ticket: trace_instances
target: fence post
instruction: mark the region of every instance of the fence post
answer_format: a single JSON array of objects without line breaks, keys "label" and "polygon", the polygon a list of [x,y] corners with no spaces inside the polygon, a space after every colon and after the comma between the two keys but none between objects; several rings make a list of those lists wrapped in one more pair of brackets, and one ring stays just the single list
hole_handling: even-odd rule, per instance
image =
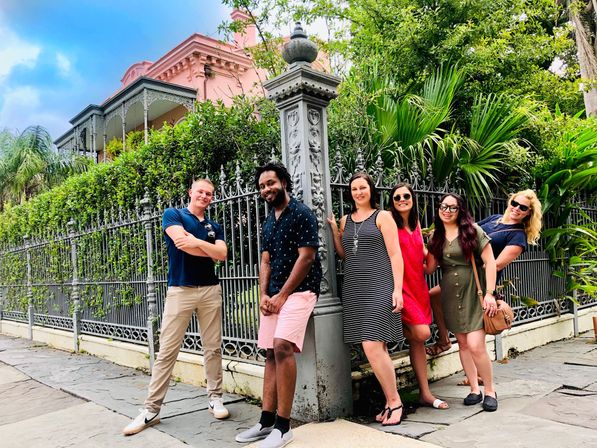
[{"label": "fence post", "polygon": [[578,290],[574,288],[573,293],[573,299],[572,303],[573,307],[573,327],[574,337],[578,337],[579,335],[579,326],[578,305]]},{"label": "fence post", "polygon": [[73,322],[73,346],[74,352],[79,352],[80,320],[80,307],[79,286],[77,254],[77,250],[75,230],[75,222],[71,219],[67,224],[69,240],[71,247],[72,280],[72,288],[71,297],[73,304],[73,312],[72,316]]},{"label": "fence post", "polygon": [[28,306],[28,336],[30,340],[33,340],[34,308],[33,307],[32,279],[31,276],[32,275],[31,264],[30,242],[30,238],[28,235],[24,235],[23,238],[26,255],[26,285],[27,289],[26,294]]},{"label": "fence post", "polygon": [[352,412],[352,388],[350,359],[347,346],[343,341],[341,304],[337,294],[335,260],[332,235],[326,221],[328,214],[332,212],[327,127],[327,104],[337,96],[338,77],[326,74],[313,69],[310,63],[315,60],[318,52],[316,45],[308,40],[301,26],[298,22],[290,41],[283,50],[283,56],[289,65],[286,71],[264,84],[269,98],[275,100],[280,115],[283,161],[292,177],[295,197],[314,210],[319,226],[320,255],[323,272],[320,297],[308,325],[302,354],[298,359],[297,384],[303,385],[296,391],[293,413],[294,417],[302,421],[325,420],[347,415]]},{"label": "fence post", "polygon": [[[2,331],[3,309],[4,309],[4,291],[5,285],[1,283],[0,284],[0,334]],[[4,262],[3,253],[0,253],[0,267]],[[0,281],[4,282],[3,278],[0,278]],[[2,272],[1,269],[0,272]]]},{"label": "fence post", "polygon": [[147,289],[148,314],[147,323],[147,334],[149,353],[150,372],[152,371],[156,353],[159,348],[157,345],[157,322],[158,318],[156,310],[156,301],[155,282],[153,270],[153,232],[151,218],[152,206],[147,191],[141,202],[143,209],[142,221],[144,225],[145,230],[147,265],[147,277],[146,281]]}]

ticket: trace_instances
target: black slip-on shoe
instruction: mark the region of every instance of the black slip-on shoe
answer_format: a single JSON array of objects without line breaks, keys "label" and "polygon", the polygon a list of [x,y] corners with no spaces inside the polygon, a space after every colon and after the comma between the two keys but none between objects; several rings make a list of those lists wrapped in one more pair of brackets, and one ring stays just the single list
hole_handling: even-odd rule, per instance
[{"label": "black slip-on shoe", "polygon": [[496,394],[496,398],[486,395],[483,401],[483,402],[482,406],[484,411],[490,412],[494,412],[498,409],[497,392]]},{"label": "black slip-on shoe", "polygon": [[464,399],[464,405],[469,406],[474,405],[480,403],[483,399],[483,395],[480,391],[478,394],[470,393]]}]

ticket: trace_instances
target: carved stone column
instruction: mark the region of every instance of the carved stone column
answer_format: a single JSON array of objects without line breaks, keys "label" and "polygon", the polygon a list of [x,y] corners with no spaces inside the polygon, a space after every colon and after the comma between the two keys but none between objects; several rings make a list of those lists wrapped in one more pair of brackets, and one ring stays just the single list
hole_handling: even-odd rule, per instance
[{"label": "carved stone column", "polygon": [[284,59],[290,64],[285,72],[264,84],[269,98],[275,100],[280,111],[283,161],[292,177],[294,186],[294,196],[313,209],[319,224],[320,255],[324,274],[321,285],[321,294],[308,326],[302,354],[297,357],[298,372],[297,387],[293,409],[293,417],[303,421],[324,420],[347,415],[352,412],[352,395],[350,362],[348,347],[343,343],[342,326],[342,308],[337,293],[334,249],[332,236],[325,218],[332,210],[331,197],[326,108],[329,102],[337,96],[336,88],[340,81],[337,77],[314,70],[311,66],[317,55],[317,47],[309,40],[298,22],[290,41],[283,50]]}]

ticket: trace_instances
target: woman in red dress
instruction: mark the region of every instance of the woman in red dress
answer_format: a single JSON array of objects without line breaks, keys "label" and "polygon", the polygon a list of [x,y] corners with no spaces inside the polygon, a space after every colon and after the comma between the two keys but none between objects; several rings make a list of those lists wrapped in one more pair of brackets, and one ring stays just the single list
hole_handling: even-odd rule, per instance
[{"label": "woman in red dress", "polygon": [[404,304],[402,311],[402,322],[405,336],[409,343],[409,357],[419,385],[419,401],[421,405],[431,406],[437,409],[449,409],[448,404],[444,401],[436,398],[430,391],[427,375],[427,362],[424,342],[430,337],[430,325],[432,321],[432,317],[428,287],[424,277],[426,252],[419,223],[416,199],[411,186],[405,183],[399,183],[392,189],[390,210],[398,227],[399,242],[404,262],[403,291]]}]

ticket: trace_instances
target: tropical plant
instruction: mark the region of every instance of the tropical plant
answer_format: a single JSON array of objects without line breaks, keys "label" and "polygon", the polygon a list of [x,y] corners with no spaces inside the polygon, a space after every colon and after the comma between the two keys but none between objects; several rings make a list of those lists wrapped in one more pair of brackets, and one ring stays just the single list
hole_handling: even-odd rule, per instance
[{"label": "tropical plant", "polygon": [[597,119],[580,120],[576,117],[567,117],[559,111],[548,119],[560,126],[560,132],[551,132],[552,138],[547,143],[554,146],[552,156],[541,168],[539,172],[544,179],[540,194],[545,211],[549,213],[554,221],[553,228],[545,232],[548,242],[546,248],[553,263],[559,267],[558,274],[566,279],[567,298],[572,298],[572,291],[579,290],[593,297],[597,297],[597,231],[596,216],[591,216],[581,209],[580,203],[584,202],[590,207],[595,204],[597,193]]},{"label": "tropical plant", "polygon": [[462,188],[471,202],[477,204],[490,198],[499,182],[499,173],[512,152],[528,150],[518,135],[528,121],[530,113],[522,107],[522,102],[504,94],[477,95],[472,106],[469,123],[460,130],[451,117],[457,92],[464,82],[464,73],[457,67],[441,67],[424,82],[418,94],[408,93],[402,95],[390,77],[377,78],[373,76],[363,83],[366,97],[371,98],[365,109],[372,124],[373,140],[386,166],[399,166],[410,170],[416,164],[426,176],[430,166],[435,181]]},{"label": "tropical plant", "polygon": [[21,203],[39,193],[59,184],[70,175],[85,171],[90,163],[89,159],[69,153],[59,153],[55,151],[51,138],[47,130],[40,126],[30,126],[18,135],[6,130],[0,134],[0,209],[7,203]]}]

